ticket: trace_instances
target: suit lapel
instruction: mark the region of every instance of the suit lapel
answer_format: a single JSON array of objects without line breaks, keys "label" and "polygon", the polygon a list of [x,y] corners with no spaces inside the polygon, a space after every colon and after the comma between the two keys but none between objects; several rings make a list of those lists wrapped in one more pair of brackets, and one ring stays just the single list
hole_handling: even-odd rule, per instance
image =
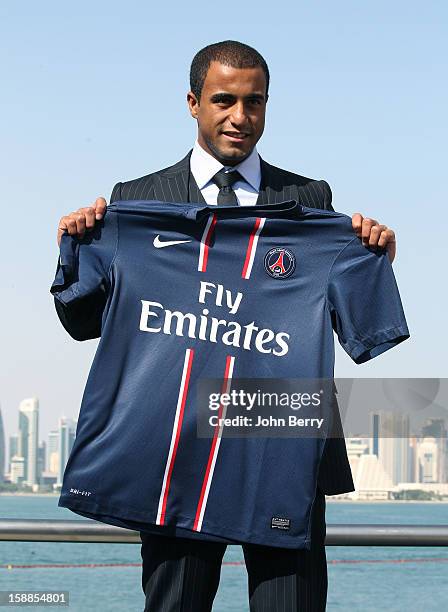
[{"label": "suit lapel", "polygon": [[172,166],[154,175],[154,199],[159,201],[184,203],[189,201],[188,196],[188,182],[190,151],[184,158]]},{"label": "suit lapel", "polygon": [[189,184],[189,202],[196,203],[207,204],[201,192],[191,171],[190,170],[188,174]]},{"label": "suit lapel", "polygon": [[259,193],[257,200],[256,205],[262,205],[286,201],[288,198],[285,192],[285,189],[276,173],[272,171],[271,166],[268,164],[260,157],[261,177],[261,181]]},{"label": "suit lapel", "polygon": [[206,204],[205,200],[197,185],[197,184],[190,170],[190,163],[191,149],[184,158],[172,166],[161,172],[156,173],[154,183],[154,199],[168,202],[187,203],[192,202]]}]

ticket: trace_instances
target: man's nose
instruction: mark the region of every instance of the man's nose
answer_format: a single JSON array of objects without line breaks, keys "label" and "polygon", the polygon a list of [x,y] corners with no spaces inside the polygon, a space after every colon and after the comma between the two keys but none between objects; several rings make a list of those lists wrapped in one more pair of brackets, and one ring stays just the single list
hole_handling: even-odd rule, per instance
[{"label": "man's nose", "polygon": [[230,118],[231,122],[235,125],[244,125],[247,121],[247,115],[245,111],[244,103],[236,103],[232,108],[232,110]]}]

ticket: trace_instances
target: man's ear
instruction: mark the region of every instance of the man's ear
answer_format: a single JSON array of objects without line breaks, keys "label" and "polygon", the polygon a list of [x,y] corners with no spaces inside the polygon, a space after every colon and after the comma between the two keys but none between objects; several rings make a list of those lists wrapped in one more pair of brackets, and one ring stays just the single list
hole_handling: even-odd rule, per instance
[{"label": "man's ear", "polygon": [[199,101],[196,96],[191,90],[187,94],[187,101],[189,108],[191,116],[196,119],[198,118],[198,115]]}]

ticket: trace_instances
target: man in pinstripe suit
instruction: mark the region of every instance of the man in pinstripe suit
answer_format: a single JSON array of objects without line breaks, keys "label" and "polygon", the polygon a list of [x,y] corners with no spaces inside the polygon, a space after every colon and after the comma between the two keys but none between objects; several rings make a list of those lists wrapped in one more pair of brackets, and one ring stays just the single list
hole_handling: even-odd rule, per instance
[{"label": "man in pinstripe suit", "polygon": [[[255,147],[263,132],[269,85],[269,70],[263,57],[249,46],[233,41],[224,41],[207,47],[198,52],[192,62],[190,77],[191,89],[187,97],[190,113],[198,124],[198,138],[192,150],[180,161],[172,166],[137,179],[115,185],[110,201],[149,199],[170,202],[199,202],[215,205],[228,201],[244,206],[272,203],[295,199],[306,206],[331,210],[331,191],[327,182],[313,180],[270,165],[259,157]],[[270,612],[325,611],[327,590],[327,572],[325,552],[325,496],[354,490],[340,419],[336,424],[337,433],[327,440],[318,478],[316,499],[312,511],[311,534],[311,550],[294,550],[242,543],[248,576],[250,609],[256,612],[266,610]],[[142,586],[146,596],[146,610],[153,612],[164,611],[200,612],[210,610],[219,584],[221,563],[227,544],[236,542],[216,537],[207,542],[207,536],[193,531],[188,537],[173,537],[165,532],[157,535],[142,532]],[[393,231],[371,219],[355,214],[352,219],[354,231],[360,236],[366,246],[387,248],[391,261],[395,255],[395,239]],[[81,236],[92,228],[104,213],[106,201],[99,197],[95,203],[61,218],[58,230],[58,242],[64,230]],[[83,336],[90,324],[88,313],[73,312],[70,328],[77,320]],[[229,184],[224,182],[236,170]]]}]

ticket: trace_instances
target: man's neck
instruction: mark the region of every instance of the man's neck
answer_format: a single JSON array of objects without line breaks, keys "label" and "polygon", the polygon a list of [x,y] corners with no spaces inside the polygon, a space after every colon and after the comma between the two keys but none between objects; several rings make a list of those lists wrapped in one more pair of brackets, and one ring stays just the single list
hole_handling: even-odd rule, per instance
[{"label": "man's neck", "polygon": [[[190,168],[200,189],[201,189],[211,180],[212,176],[222,168],[228,166],[213,156],[207,151],[196,140],[190,162]],[[258,190],[260,185],[261,178],[260,159],[255,147],[249,156],[235,166],[244,178],[254,189]]]},{"label": "man's neck", "polygon": [[242,163],[256,152],[255,146],[245,157],[236,159],[232,158],[222,158],[204,143],[200,141],[202,140],[198,137],[195,143],[200,147],[201,151],[215,160],[225,167],[232,168]]}]

